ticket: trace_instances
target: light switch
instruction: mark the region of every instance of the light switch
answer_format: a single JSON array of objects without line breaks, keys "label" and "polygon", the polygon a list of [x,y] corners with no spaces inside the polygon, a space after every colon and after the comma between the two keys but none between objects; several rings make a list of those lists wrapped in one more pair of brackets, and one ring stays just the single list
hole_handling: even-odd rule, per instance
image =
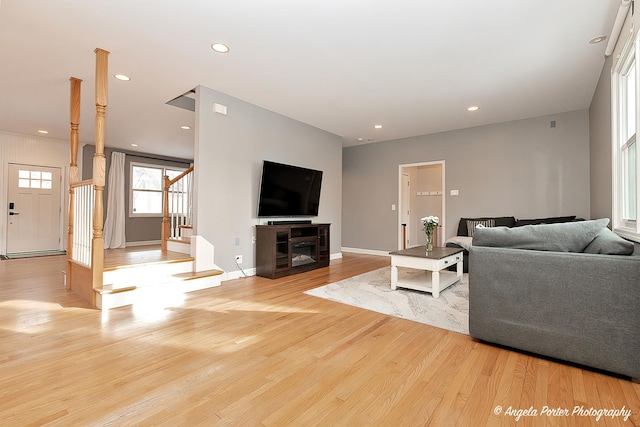
[{"label": "light switch", "polygon": [[391,210],[394,211],[396,210],[396,204],[392,204],[391,206]]},{"label": "light switch", "polygon": [[458,196],[459,194],[459,190],[450,190],[450,195],[453,196]]}]

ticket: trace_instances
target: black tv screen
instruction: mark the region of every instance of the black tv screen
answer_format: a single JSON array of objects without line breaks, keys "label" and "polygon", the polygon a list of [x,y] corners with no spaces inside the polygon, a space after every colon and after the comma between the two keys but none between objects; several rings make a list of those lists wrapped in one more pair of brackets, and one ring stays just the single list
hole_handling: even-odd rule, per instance
[{"label": "black tv screen", "polygon": [[258,205],[258,217],[281,217],[314,216],[318,215],[322,176],[322,171],[315,170],[289,165],[277,163],[264,160],[263,166]]}]

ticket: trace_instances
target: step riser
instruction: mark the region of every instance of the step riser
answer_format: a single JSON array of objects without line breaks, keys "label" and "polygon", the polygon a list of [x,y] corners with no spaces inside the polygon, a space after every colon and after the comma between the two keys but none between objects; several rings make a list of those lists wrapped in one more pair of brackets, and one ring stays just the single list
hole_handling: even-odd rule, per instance
[{"label": "step riser", "polygon": [[169,240],[167,242],[167,248],[169,251],[187,254],[190,254],[191,249],[190,248],[190,243],[186,242],[173,241]]},{"label": "step riser", "polygon": [[175,274],[186,273],[193,271],[193,261],[184,261],[180,262],[154,264],[135,266],[131,266],[115,270],[108,270],[103,273],[103,285],[115,289],[131,286],[137,286],[155,283],[161,283],[169,281],[171,276]]},{"label": "step riser", "polygon": [[96,294],[96,304],[98,308],[104,310],[131,305],[145,307],[145,306],[164,307],[174,305],[183,299],[183,295],[186,293],[218,286],[222,283],[220,275],[187,280],[176,280],[122,292],[109,294]]}]

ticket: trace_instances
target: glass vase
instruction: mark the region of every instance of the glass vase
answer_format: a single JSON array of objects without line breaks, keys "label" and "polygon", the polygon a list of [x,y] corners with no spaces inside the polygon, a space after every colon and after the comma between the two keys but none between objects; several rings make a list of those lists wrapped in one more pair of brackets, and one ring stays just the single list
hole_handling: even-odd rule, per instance
[{"label": "glass vase", "polygon": [[427,252],[432,251],[433,249],[432,239],[432,235],[429,233],[425,236],[427,237],[426,248]]}]

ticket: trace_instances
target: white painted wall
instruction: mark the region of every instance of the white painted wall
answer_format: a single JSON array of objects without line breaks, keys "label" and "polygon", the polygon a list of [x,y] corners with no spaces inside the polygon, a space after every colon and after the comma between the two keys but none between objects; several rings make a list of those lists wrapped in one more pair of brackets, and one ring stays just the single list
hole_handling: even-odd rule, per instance
[{"label": "white painted wall", "polygon": [[60,168],[62,177],[61,190],[62,221],[60,225],[62,238],[60,247],[63,251],[66,247],[68,224],[68,183],[70,156],[69,142],[60,140],[35,136],[10,133],[0,131],[0,218],[0,254],[5,255],[6,251],[8,208],[7,192],[8,188],[8,163],[14,163],[25,164]]}]

